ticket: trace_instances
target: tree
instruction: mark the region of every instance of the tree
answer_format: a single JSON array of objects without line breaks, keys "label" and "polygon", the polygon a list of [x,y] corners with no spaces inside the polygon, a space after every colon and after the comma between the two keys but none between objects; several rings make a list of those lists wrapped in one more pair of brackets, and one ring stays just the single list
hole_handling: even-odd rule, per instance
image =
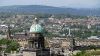
[{"label": "tree", "polygon": [[97,48],[95,47],[97,46],[91,45],[90,44],[90,49],[94,49],[96,51]]},{"label": "tree", "polygon": [[92,56],[88,53],[85,52],[87,51],[82,50],[84,51],[79,52],[75,55],[72,56]]},{"label": "tree", "polygon": [[2,47],[1,47],[0,51],[4,51],[8,53],[12,51],[17,51],[18,47],[19,49],[19,44],[15,41],[10,40],[6,39],[1,39],[0,42],[0,46],[4,46]]}]

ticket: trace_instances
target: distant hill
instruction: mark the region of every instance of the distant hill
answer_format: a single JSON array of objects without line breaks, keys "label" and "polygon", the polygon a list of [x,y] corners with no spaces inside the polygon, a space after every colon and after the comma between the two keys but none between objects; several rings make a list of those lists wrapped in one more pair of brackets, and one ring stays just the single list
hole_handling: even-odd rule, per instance
[{"label": "distant hill", "polygon": [[92,16],[92,15],[96,16],[100,16],[100,9],[81,9],[69,8],[55,7],[49,6],[35,5],[17,5],[13,6],[1,6],[0,8],[0,12],[14,13],[28,13],[32,14],[39,13],[44,13],[57,14],[66,14],[79,15]]}]

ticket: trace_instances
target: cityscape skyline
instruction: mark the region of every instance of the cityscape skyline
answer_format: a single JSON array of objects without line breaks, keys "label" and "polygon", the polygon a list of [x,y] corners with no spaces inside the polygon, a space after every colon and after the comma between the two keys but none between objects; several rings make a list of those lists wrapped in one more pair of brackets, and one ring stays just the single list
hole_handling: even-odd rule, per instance
[{"label": "cityscape skyline", "polygon": [[100,8],[100,5],[99,7],[100,3],[100,0],[58,0],[60,1],[56,0],[8,0],[10,1],[6,0],[1,0],[0,2],[0,6],[4,6],[15,5],[42,5],[51,6],[60,7],[73,8]]}]

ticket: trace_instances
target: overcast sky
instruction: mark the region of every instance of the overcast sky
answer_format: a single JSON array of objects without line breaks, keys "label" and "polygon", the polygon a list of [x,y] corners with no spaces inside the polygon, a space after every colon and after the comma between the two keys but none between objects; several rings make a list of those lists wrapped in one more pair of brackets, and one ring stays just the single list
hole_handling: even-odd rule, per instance
[{"label": "overcast sky", "polygon": [[4,6],[13,5],[43,5],[52,6],[61,7],[62,6],[67,7],[70,8],[68,7],[75,8],[100,8],[99,4],[100,6],[100,0],[0,0],[0,6]]}]

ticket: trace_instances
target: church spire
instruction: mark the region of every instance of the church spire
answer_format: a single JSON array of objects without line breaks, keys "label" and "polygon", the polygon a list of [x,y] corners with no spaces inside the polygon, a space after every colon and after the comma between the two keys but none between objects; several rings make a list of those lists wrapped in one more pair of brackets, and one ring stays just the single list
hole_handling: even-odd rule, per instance
[{"label": "church spire", "polygon": [[10,28],[10,24],[8,24],[7,36],[7,38],[11,38],[11,33]]}]

